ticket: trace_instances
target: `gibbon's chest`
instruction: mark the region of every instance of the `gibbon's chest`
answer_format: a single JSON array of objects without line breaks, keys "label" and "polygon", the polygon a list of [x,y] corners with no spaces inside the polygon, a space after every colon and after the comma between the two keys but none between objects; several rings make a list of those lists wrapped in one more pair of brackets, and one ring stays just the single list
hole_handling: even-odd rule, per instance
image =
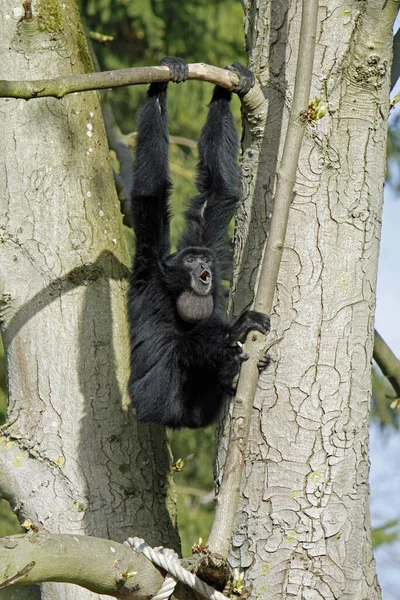
[{"label": "gibbon's chest", "polygon": [[176,309],[180,318],[186,323],[193,325],[199,324],[207,320],[212,316],[214,308],[214,302],[212,294],[209,294],[205,296],[201,296],[191,291],[185,291],[180,294],[176,303]]}]

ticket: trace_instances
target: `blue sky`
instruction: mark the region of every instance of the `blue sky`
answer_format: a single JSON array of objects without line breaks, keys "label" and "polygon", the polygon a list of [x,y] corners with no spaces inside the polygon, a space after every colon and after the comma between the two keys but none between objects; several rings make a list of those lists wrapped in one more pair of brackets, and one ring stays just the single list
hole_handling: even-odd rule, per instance
[{"label": "blue sky", "polygon": [[[386,186],[383,217],[377,288],[377,300],[375,324],[376,328],[398,357],[400,357],[400,320],[399,316],[400,298],[400,200],[389,186]],[[371,517],[373,526],[378,526],[392,519],[400,519],[400,470],[399,466],[400,448],[400,431],[387,427],[383,429],[373,422],[370,431],[370,450],[371,470],[370,474],[371,492]],[[377,563],[378,579],[382,589],[382,600],[400,600],[399,576],[400,570],[400,540],[392,544],[379,547],[374,552]]]},{"label": "blue sky", "polygon": [[[400,320],[399,316],[400,296],[400,199],[389,185],[385,187],[381,243],[378,273],[375,327],[400,359]],[[373,526],[378,526],[392,519],[398,519],[400,523],[400,470],[399,466],[400,448],[400,432],[390,427],[381,428],[378,424],[372,422],[370,430],[370,453],[371,469],[370,473],[371,495],[371,518]],[[400,572],[400,539],[394,543],[376,548],[374,552],[377,563],[378,579],[382,589],[382,600],[400,600],[399,576]],[[400,90],[400,82],[398,81],[392,93],[391,98]],[[394,27],[395,33],[400,25],[400,12]],[[395,110],[400,111],[399,104]],[[398,528],[400,534],[400,524]]]},{"label": "blue sky", "polygon": [[400,357],[400,318],[399,314],[400,308],[400,198],[396,198],[392,190],[388,186],[385,190],[385,200],[383,213],[382,236],[380,251],[377,290],[377,300],[375,324],[378,331],[396,354]]}]

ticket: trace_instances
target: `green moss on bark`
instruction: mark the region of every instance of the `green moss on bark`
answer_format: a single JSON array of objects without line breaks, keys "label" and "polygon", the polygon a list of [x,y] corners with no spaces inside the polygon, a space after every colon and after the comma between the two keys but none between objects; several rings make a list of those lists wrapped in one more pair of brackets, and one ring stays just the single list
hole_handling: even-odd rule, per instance
[{"label": "green moss on bark", "polygon": [[40,30],[49,32],[50,33],[61,33],[64,29],[64,19],[62,10],[57,0],[38,0],[37,5],[37,18]]}]

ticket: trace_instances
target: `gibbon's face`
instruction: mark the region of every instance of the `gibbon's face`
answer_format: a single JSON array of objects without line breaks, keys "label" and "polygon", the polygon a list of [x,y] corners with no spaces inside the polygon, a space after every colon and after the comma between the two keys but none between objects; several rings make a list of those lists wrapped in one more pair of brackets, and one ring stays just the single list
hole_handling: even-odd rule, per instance
[{"label": "gibbon's face", "polygon": [[190,247],[171,255],[164,260],[165,280],[170,291],[178,294],[176,304],[178,314],[183,321],[194,325],[208,319],[213,313],[214,307],[213,292],[213,269],[214,259],[212,253],[207,248],[195,247]]},{"label": "gibbon's face", "polygon": [[195,293],[201,296],[206,296],[211,292],[213,279],[212,270],[212,257],[204,252],[200,254],[190,253],[185,256],[183,260],[183,266],[190,274],[190,286]]}]

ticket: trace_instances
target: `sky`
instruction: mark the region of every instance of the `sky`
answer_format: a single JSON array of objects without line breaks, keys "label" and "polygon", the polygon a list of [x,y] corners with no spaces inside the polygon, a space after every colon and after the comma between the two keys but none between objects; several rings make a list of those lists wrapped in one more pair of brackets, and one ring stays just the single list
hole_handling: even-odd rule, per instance
[{"label": "sky", "polygon": [[[375,327],[383,338],[400,359],[400,319],[398,314],[400,305],[400,196],[389,186],[385,186],[382,231],[378,271]],[[381,428],[377,423],[372,423],[370,429],[370,453],[371,519],[373,528],[379,526],[392,519],[399,519],[398,529],[400,538],[400,431],[390,427]],[[400,600],[400,586],[399,582],[400,566],[400,539],[394,543],[379,547],[374,550],[377,567],[378,579],[382,589],[382,600]],[[400,90],[400,80],[391,92],[391,100]],[[394,25],[394,33],[400,28],[400,12]],[[395,107],[398,114],[400,106]]]},{"label": "sky", "polygon": [[[400,199],[390,187],[386,185],[383,214],[382,233],[378,272],[375,327],[394,352],[400,359],[400,320],[399,316],[400,298]],[[370,430],[370,453],[371,469],[370,473],[371,495],[371,518],[373,527],[379,526],[392,519],[399,519],[398,531],[400,536],[400,431],[390,427],[383,428],[372,422]],[[377,563],[378,579],[382,589],[382,600],[400,600],[400,586],[399,582],[400,566],[400,539],[394,543],[376,548],[374,552]]]},{"label": "sky", "polygon": [[375,325],[380,334],[395,353],[400,357],[400,321],[398,313],[400,306],[400,246],[399,242],[400,234],[400,200],[388,186],[385,190],[385,199],[383,212],[382,235],[379,260],[377,291],[377,300]]}]

